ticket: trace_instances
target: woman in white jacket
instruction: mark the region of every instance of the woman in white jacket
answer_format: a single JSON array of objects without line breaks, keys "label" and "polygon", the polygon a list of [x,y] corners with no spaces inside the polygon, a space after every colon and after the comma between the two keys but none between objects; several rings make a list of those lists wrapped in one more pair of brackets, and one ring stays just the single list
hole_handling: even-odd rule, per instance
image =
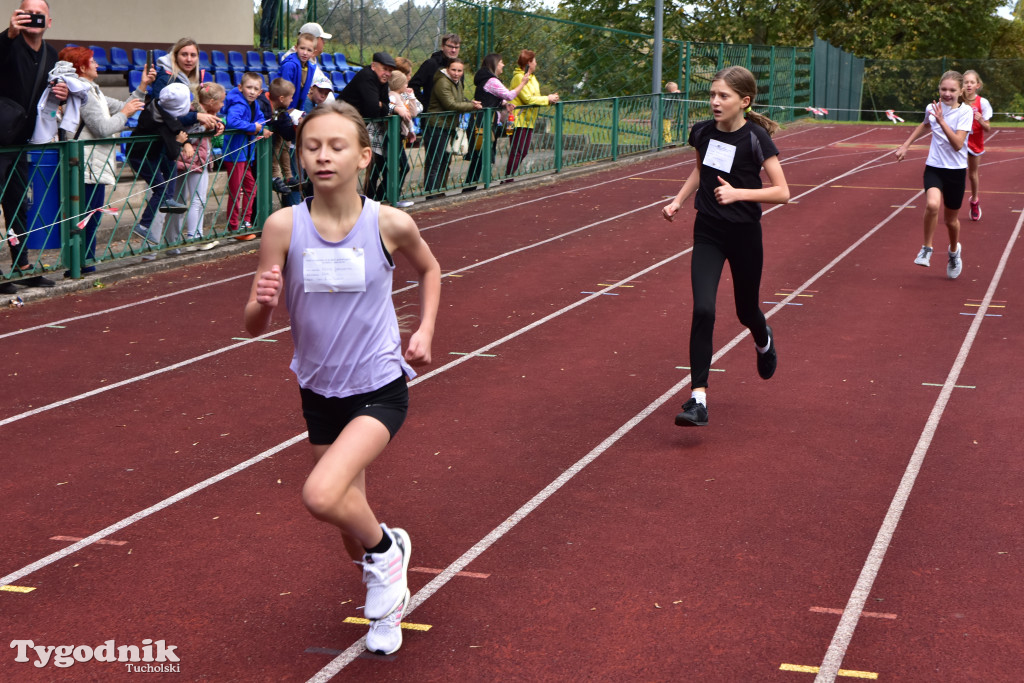
[{"label": "woman in white jacket", "polygon": [[[98,75],[98,65],[91,50],[83,47],[67,47],[60,52],[59,58],[74,65],[77,75],[91,85],[86,100],[81,106],[79,127],[73,138],[84,140],[94,140],[116,136],[127,127],[127,119],[143,108],[147,89],[156,77],[155,69],[151,68],[143,77],[138,89],[124,102],[105,96],[95,82]],[[114,143],[109,144],[86,144],[83,151],[86,161],[84,168],[85,177],[83,211],[93,211],[84,230],[86,261],[95,259],[95,237],[101,214],[98,210],[104,206],[105,186],[117,183]],[[83,273],[95,271],[95,265],[87,265],[81,269]]]}]

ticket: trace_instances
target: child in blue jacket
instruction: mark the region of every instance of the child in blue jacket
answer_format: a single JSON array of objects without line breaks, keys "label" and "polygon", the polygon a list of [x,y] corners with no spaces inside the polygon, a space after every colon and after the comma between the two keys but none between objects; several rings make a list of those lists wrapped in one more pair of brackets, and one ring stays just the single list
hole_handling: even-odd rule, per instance
[{"label": "child in blue jacket", "polygon": [[[254,72],[246,72],[242,77],[239,86],[228,93],[225,99],[223,110],[227,129],[232,132],[224,137],[224,167],[228,174],[228,195],[227,207],[229,232],[251,229],[251,218],[255,203],[255,176],[253,172],[253,164],[256,158],[255,143],[260,137],[270,137],[272,130],[266,125],[267,119],[262,108],[257,101],[262,91],[262,76]],[[255,234],[236,235],[235,239],[244,241],[255,239]]]}]

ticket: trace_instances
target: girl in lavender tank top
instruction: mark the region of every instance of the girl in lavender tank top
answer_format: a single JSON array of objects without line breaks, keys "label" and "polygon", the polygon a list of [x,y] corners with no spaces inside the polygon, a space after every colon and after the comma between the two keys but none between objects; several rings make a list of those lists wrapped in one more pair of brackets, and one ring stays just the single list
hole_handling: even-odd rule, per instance
[{"label": "girl in lavender tank top", "polygon": [[[372,160],[369,136],[362,118],[349,104],[329,103],[307,115],[296,131],[296,146],[302,166],[313,183],[315,198],[308,203],[282,209],[269,216],[263,227],[259,264],[245,311],[245,327],[254,336],[266,331],[285,291],[295,346],[292,368],[297,376],[315,464],[302,490],[303,502],[314,517],[340,528],[348,554],[361,566],[368,591],[363,615],[370,620],[366,649],[389,655],[402,645],[400,621],[410,598],[407,581],[411,543],[407,532],[380,523],[366,500],[365,468],[379,455],[404,421],[408,398],[405,376],[415,376],[410,366],[428,364],[440,292],[440,268],[410,215],[364,198],[358,193],[358,175]],[[391,295],[392,254],[401,253],[419,274],[420,322],[403,355]]]}]

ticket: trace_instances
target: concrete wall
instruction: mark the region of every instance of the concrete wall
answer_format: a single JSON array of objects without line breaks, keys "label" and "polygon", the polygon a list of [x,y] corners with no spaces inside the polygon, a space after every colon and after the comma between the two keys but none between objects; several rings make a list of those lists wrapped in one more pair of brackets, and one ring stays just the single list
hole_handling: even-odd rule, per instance
[{"label": "concrete wall", "polygon": [[[252,49],[255,25],[253,0],[49,0],[53,24],[44,37],[59,50],[66,43],[85,45],[95,44],[105,47],[115,45],[129,49],[136,47],[167,49],[182,37],[188,36],[197,41],[201,49],[240,50]],[[17,6],[18,0],[7,0],[5,5],[11,12]]]}]

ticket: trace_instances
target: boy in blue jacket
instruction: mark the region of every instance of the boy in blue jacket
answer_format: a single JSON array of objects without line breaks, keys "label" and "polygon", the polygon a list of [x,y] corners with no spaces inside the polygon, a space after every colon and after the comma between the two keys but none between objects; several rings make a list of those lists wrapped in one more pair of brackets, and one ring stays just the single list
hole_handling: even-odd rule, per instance
[{"label": "boy in blue jacket", "polygon": [[[270,137],[273,131],[266,125],[267,117],[257,101],[262,91],[262,75],[252,72],[245,72],[238,86],[227,94],[223,109],[227,129],[232,132],[224,137],[224,166],[228,174],[228,189],[229,193],[227,205],[229,232],[237,232],[240,228],[244,230],[251,228],[251,218],[255,203],[255,176],[253,172],[253,164],[256,158],[255,141],[261,137]],[[255,234],[236,235],[237,240],[245,241],[255,239]]]},{"label": "boy in blue jacket", "polygon": [[298,36],[294,53],[287,56],[281,64],[280,77],[289,80],[296,87],[289,109],[295,109],[302,110],[316,71],[316,65],[309,62],[314,54],[316,39],[312,34],[304,33]]}]

